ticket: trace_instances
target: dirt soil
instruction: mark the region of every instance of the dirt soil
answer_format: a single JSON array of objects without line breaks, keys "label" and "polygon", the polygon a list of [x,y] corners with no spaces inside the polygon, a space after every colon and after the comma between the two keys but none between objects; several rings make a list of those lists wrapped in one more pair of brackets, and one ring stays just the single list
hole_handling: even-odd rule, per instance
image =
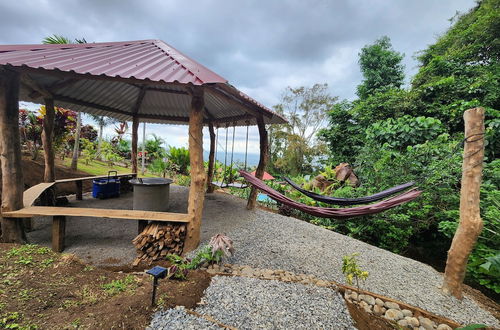
[{"label": "dirt soil", "polygon": [[[22,161],[24,185],[25,189],[27,189],[39,183],[43,182],[44,172],[44,163],[42,155],[36,160],[31,160],[31,158],[24,155]],[[59,179],[73,178],[90,176],[88,173],[80,171],[72,171],[67,167],[64,166],[60,160],[56,160],[56,178]],[[76,187],[74,183],[62,183],[57,185],[57,191],[58,195],[62,196],[76,193]],[[83,191],[91,191],[92,187],[91,179],[83,182]],[[2,188],[0,184],[0,198]],[[1,170],[0,172],[0,183],[1,181]]]},{"label": "dirt soil", "polygon": [[[152,280],[150,276],[139,273],[130,274],[95,268],[85,264],[73,255],[52,253],[48,248],[32,245],[0,244],[0,328],[9,328],[38,329],[68,329],[72,328],[87,329],[141,329],[148,325],[155,309],[151,305]],[[157,307],[170,308],[179,305],[194,308],[201,298],[211,279],[210,275],[204,271],[198,270],[189,272],[188,279],[184,281],[161,279],[157,292]]]}]

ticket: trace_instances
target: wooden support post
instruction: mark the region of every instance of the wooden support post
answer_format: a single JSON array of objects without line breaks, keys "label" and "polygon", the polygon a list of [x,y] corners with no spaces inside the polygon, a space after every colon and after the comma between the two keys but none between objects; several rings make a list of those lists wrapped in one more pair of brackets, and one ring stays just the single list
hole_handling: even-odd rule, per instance
[{"label": "wooden support post", "polygon": [[65,216],[54,216],[52,222],[52,250],[55,252],[61,252],[64,250],[65,238],[65,234],[66,220]]},{"label": "wooden support post", "polygon": [[82,200],[83,198],[83,181],[81,180],[77,180],[79,181],[75,181],[76,187],[76,199],[78,200]]},{"label": "wooden support post", "polygon": [[189,141],[190,163],[190,170],[191,182],[189,191],[188,206],[188,212],[190,219],[187,228],[187,234],[184,248],[184,252],[188,252],[195,249],[199,245],[200,239],[200,231],[203,208],[204,200],[204,188],[206,177],[203,161],[203,120],[204,98],[203,87],[192,87],[191,94],[191,108],[189,122]]},{"label": "wooden support post", "polygon": [[132,128],[132,141],[131,156],[132,168],[132,172],[137,174],[138,172],[138,162],[137,158],[138,154],[138,136],[139,118],[136,116],[133,117]]},{"label": "wooden support post", "polygon": [[[257,123],[259,132],[260,140],[260,156],[259,163],[257,167],[255,175],[257,179],[262,179],[264,174],[265,169],[267,164],[269,144],[267,130],[266,130],[263,116],[257,116]],[[255,209],[257,194],[258,192],[256,188],[252,186],[250,194],[248,200],[247,205],[247,209]]]},{"label": "wooden support post", "polygon": [[[23,197],[24,185],[22,169],[21,146],[19,128],[19,73],[0,68],[0,159],[2,174],[2,196],[1,211],[14,211],[23,208]],[[22,222],[17,219],[5,218],[4,216],[1,220],[1,241],[6,242],[21,243],[25,242],[25,235]]]},{"label": "wooden support post", "polygon": [[209,122],[209,126],[210,143],[210,147],[208,163],[207,178],[207,193],[213,193],[214,191],[214,185],[210,184],[213,182],[214,169],[215,153],[215,134],[214,127],[212,122]]},{"label": "wooden support post", "polygon": [[465,135],[466,139],[464,149],[460,198],[460,222],[451,244],[447,260],[442,290],[446,293],[454,296],[460,300],[462,297],[462,286],[465,275],[468,258],[472,250],[483,227],[483,223],[480,215],[480,187],[482,178],[482,174],[484,153],[484,108],[474,108],[464,112],[465,130]]},{"label": "wooden support post", "polygon": [[44,161],[45,165],[44,170],[44,182],[55,182],[55,167],[54,160],[55,158],[53,145],[54,129],[55,116],[54,101],[52,98],[45,98],[45,115],[43,120],[42,142],[44,153]]}]

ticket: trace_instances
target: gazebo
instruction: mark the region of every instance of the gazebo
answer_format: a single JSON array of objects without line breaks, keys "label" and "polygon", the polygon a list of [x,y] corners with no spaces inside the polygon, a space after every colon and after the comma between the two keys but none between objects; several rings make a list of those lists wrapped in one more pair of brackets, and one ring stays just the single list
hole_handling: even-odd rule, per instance
[{"label": "gazebo", "polygon": [[[132,121],[132,171],[137,174],[137,151],[138,127],[140,122],[189,125],[189,143],[191,174],[187,214],[182,214],[188,221],[185,251],[193,250],[199,244],[201,220],[205,191],[205,183],[212,181],[214,163],[215,141],[214,126],[258,125],[260,137],[260,158],[255,177],[262,178],[269,149],[265,124],[283,124],[286,120],[229,84],[227,80],[160,40],[80,44],[38,45],[0,45],[0,158],[2,169],[2,238],[4,242],[23,242],[24,231],[22,223],[12,215],[23,208],[23,176],[21,166],[21,152],[18,123],[19,100],[46,104],[46,112],[43,125],[43,142],[45,162],[45,182],[53,182],[55,178],[52,141],[54,122],[54,107],[58,106],[93,114],[113,117],[121,121]],[[204,171],[203,160],[202,128],[206,125],[209,129],[211,142],[208,173]],[[256,192],[253,188],[246,206],[250,209],[255,206]],[[212,191],[209,183],[208,192]]]}]

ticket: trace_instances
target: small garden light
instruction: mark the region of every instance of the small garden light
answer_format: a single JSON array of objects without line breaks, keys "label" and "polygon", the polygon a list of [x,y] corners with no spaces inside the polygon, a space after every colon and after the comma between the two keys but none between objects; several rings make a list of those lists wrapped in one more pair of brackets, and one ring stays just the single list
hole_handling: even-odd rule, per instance
[{"label": "small garden light", "polygon": [[152,306],[156,305],[155,304],[155,300],[156,290],[158,283],[158,279],[162,279],[166,277],[168,272],[167,268],[165,268],[160,266],[156,266],[151,269],[145,272],[148,274],[152,276],[153,276],[153,281],[152,302]]}]

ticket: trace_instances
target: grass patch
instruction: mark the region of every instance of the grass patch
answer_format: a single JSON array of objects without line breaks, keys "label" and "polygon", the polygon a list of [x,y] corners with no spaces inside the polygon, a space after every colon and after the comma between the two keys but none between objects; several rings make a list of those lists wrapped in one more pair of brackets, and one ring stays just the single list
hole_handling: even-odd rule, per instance
[{"label": "grass patch", "polygon": [[117,280],[113,280],[112,282],[105,284],[102,285],[103,289],[105,290],[107,294],[111,295],[115,295],[122,292],[135,290],[137,287],[137,283],[132,275],[127,275],[125,278]]},{"label": "grass patch", "polygon": [[[124,174],[132,172],[131,168],[128,168],[116,165],[110,166],[104,162],[95,160],[88,163],[87,165],[84,160],[78,160],[78,170],[97,176],[100,175],[107,175],[109,170],[116,170],[120,174]],[[72,159],[68,158],[63,161],[64,166],[70,167]],[[155,177],[157,176],[147,173],[145,173],[144,177]]]}]

